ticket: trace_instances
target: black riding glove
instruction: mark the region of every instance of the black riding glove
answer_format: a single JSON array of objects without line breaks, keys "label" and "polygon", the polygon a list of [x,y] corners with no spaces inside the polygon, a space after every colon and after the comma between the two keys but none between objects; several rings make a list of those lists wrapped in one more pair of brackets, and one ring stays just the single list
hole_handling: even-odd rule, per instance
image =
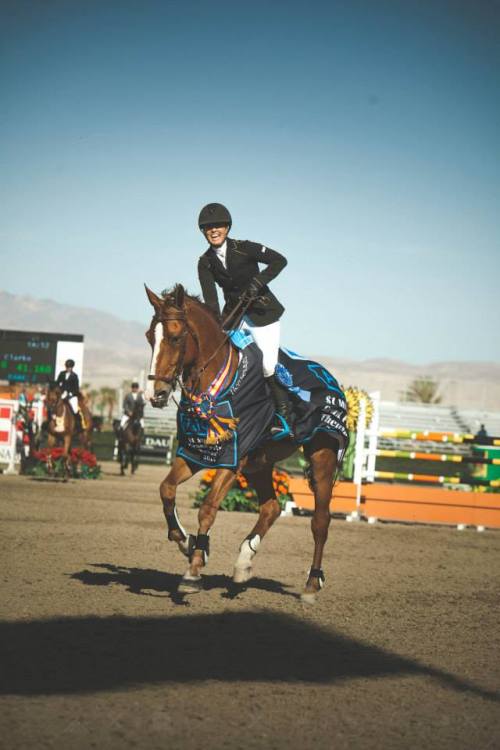
[{"label": "black riding glove", "polygon": [[248,301],[253,300],[260,296],[260,293],[264,285],[264,284],[258,277],[254,277],[246,289],[244,293],[244,298]]}]

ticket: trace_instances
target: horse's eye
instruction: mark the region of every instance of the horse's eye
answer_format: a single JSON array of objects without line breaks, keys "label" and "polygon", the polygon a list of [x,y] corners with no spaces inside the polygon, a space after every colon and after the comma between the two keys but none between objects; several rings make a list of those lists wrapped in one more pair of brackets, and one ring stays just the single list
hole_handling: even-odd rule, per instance
[{"label": "horse's eye", "polygon": [[174,345],[174,346],[178,344],[180,340],[180,337],[178,336],[173,336],[169,338],[169,342]]}]

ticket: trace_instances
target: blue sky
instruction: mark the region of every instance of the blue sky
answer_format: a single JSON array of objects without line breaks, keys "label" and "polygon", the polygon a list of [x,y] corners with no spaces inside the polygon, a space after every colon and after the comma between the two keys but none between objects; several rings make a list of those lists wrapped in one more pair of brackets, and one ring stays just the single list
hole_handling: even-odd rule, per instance
[{"label": "blue sky", "polygon": [[438,360],[500,360],[499,134],[500,130],[500,4],[496,2],[391,1],[271,2],[67,1],[24,2],[11,0],[1,4],[0,129],[1,171],[0,289],[105,310],[127,319],[148,322],[150,311],[141,283],[158,291],[179,281],[197,293],[196,261],[206,245],[195,224],[200,207],[210,201],[224,202],[233,212],[233,237],[256,240],[285,253],[290,263],[272,287],[286,306],[281,340],[301,352],[359,359],[389,357],[417,363]]}]

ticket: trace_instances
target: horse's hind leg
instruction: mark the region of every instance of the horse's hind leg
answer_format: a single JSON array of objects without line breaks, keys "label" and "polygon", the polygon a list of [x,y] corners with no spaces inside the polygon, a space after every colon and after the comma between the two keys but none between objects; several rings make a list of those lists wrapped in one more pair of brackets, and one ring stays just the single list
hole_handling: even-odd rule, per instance
[{"label": "horse's hind leg", "polygon": [[272,477],[273,465],[269,465],[260,471],[251,475],[251,483],[257,494],[260,506],[259,511],[259,517],[253,529],[241,544],[239,554],[234,566],[233,581],[239,584],[246,582],[252,577],[252,564],[262,539],[279,516],[281,512],[280,506],[275,494]]},{"label": "horse's hind leg", "polygon": [[330,521],[330,512],[329,508],[333,489],[334,479],[337,467],[337,443],[330,438],[319,433],[318,440],[314,439],[308,454],[311,466],[311,473],[312,483],[315,499],[315,507],[311,523],[311,528],[314,539],[314,551],[312,563],[305,587],[301,597],[304,602],[313,603],[324,582],[324,575],[322,569],[322,563],[324,547],[327,540]]}]

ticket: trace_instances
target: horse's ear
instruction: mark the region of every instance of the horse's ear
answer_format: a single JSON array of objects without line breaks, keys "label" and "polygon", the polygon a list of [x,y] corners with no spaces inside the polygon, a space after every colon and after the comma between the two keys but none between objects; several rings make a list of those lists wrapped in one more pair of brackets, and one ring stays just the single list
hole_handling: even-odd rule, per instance
[{"label": "horse's ear", "polygon": [[185,295],[185,290],[182,284],[177,284],[174,291],[175,305],[179,308],[183,308]]},{"label": "horse's ear", "polygon": [[148,288],[146,284],[144,284],[147,295],[149,300],[151,304],[155,309],[159,309],[162,307],[162,303],[163,303],[162,299],[156,295],[153,291]]}]

